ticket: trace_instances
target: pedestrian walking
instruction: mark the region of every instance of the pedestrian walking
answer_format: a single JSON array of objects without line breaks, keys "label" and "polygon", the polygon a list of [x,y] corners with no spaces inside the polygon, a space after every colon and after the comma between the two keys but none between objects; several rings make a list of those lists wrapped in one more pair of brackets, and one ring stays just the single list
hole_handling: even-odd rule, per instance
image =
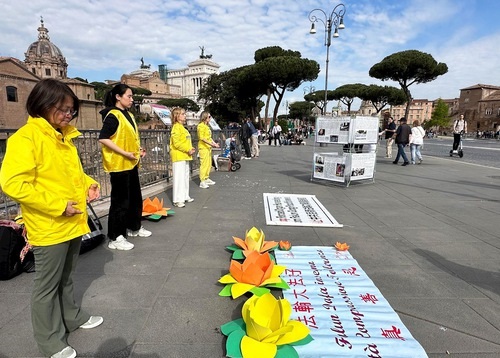
[{"label": "pedestrian walking", "polygon": [[398,147],[397,155],[393,164],[398,164],[399,158],[402,157],[404,161],[402,166],[408,166],[409,162],[405,152],[405,147],[409,144],[411,137],[411,129],[407,122],[406,118],[402,117],[400,120],[400,124],[396,130],[396,137],[395,141]]}]

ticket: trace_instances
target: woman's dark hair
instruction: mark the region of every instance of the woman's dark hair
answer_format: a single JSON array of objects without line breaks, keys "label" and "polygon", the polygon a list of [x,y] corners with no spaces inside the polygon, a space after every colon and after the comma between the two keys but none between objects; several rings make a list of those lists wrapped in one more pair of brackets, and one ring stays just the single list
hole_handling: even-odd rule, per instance
[{"label": "woman's dark hair", "polygon": [[104,99],[104,105],[107,107],[113,107],[115,106],[117,101],[116,96],[116,95],[123,96],[127,90],[132,88],[127,85],[122,83],[119,84],[115,85],[110,91],[106,93],[106,95]]},{"label": "woman's dark hair", "polygon": [[26,107],[28,114],[33,117],[42,117],[47,119],[48,114],[51,109],[58,106],[68,97],[73,100],[73,108],[77,113],[79,109],[79,100],[78,98],[67,84],[55,79],[50,78],[48,79],[43,79],[37,83],[29,95],[27,100]]}]

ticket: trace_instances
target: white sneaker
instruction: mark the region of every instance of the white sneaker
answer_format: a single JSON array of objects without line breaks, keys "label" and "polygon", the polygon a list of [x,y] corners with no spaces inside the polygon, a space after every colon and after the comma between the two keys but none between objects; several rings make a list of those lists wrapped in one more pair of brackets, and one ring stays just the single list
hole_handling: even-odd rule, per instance
[{"label": "white sneaker", "polygon": [[136,236],[143,237],[148,237],[152,235],[152,232],[147,230],[142,226],[141,226],[139,230],[135,231],[129,230],[127,230],[127,235],[133,237],[138,237]]},{"label": "white sneaker", "polygon": [[70,346],[66,346],[63,350],[52,355],[51,356],[50,358],[75,358],[77,354],[76,355],[76,351]]},{"label": "white sneaker", "polygon": [[119,235],[114,241],[110,241],[108,244],[108,248],[110,249],[123,250],[125,251],[130,250],[134,248],[133,244],[127,241],[123,235]]},{"label": "white sneaker", "polygon": [[173,205],[177,207],[181,207],[179,208],[185,207],[185,203],[181,202],[174,202]]},{"label": "white sneaker", "polygon": [[79,328],[85,329],[89,329],[94,328],[102,324],[103,322],[103,317],[99,316],[91,316],[88,321],[80,326]]},{"label": "white sneaker", "polygon": [[200,182],[200,188],[207,189],[205,188],[209,188],[209,186],[205,181],[201,181],[203,182]]},{"label": "white sneaker", "polygon": [[189,197],[190,198],[186,199],[186,202],[190,203],[194,201],[194,199]]},{"label": "white sneaker", "polygon": [[210,180],[209,178],[205,180],[205,183],[209,185],[215,185],[216,183],[216,182],[211,180],[211,178]]}]

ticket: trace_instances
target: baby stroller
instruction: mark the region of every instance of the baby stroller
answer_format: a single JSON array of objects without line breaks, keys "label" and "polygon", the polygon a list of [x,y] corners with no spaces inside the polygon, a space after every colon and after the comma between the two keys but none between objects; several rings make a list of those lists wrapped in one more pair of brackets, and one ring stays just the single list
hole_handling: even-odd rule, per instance
[{"label": "baby stroller", "polygon": [[235,171],[241,168],[241,164],[237,162],[241,161],[241,146],[237,142],[235,138],[228,138],[224,149],[221,154],[217,158],[217,166],[218,170],[223,171]]},{"label": "baby stroller", "polygon": [[450,150],[449,154],[451,158],[454,155],[458,155],[458,157],[462,158],[463,156],[463,138],[464,132],[460,133],[460,137],[459,144],[457,150]]},{"label": "baby stroller", "polygon": [[235,171],[240,169],[242,165],[238,162],[241,161],[242,152],[241,149],[241,144],[240,146],[236,139],[235,141],[230,141],[229,150],[229,154],[231,162],[231,171]]}]

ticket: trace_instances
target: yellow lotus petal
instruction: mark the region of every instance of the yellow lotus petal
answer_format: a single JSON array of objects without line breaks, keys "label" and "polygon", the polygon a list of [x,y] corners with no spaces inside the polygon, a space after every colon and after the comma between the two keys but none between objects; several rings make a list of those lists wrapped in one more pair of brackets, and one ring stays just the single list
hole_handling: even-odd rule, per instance
[{"label": "yellow lotus petal", "polygon": [[281,282],[281,278],[279,277],[270,277],[262,282],[259,287],[268,285],[269,284],[276,284]]},{"label": "yellow lotus petal", "polygon": [[277,330],[268,335],[263,341],[263,342],[272,343],[279,345],[278,343],[282,337],[286,334],[290,333],[294,328],[294,327],[290,325],[291,326],[286,325],[288,326],[281,327]]},{"label": "yellow lotus petal", "polygon": [[281,326],[285,326],[289,320],[292,312],[292,307],[289,301],[285,299],[280,299],[278,305],[279,303],[281,315],[281,320],[280,324]]},{"label": "yellow lotus petal", "polygon": [[256,298],[253,303],[250,307],[250,319],[254,321],[259,325],[265,327],[270,327],[270,322],[273,318],[274,312],[276,312],[277,305],[276,304],[276,300],[271,293],[266,293],[261,296]]},{"label": "yellow lotus petal", "polygon": [[242,340],[240,345],[243,358],[274,358],[277,352],[277,346],[273,344],[259,342],[252,338],[247,336],[243,336]]},{"label": "yellow lotus petal", "polygon": [[246,326],[246,332],[248,336],[258,341],[264,341],[267,337],[273,333],[271,329],[267,327],[263,326],[260,325],[255,322],[256,321],[251,319],[247,322],[245,322]]},{"label": "yellow lotus petal", "polygon": [[242,283],[236,282],[238,283],[234,283],[231,287],[231,292],[232,296],[234,299],[239,297],[249,291],[256,286],[251,284]]},{"label": "yellow lotus petal", "polygon": [[278,265],[273,265],[273,268],[271,273],[271,277],[277,277],[283,273],[286,269],[286,266]]},{"label": "yellow lotus petal", "polygon": [[304,339],[310,332],[309,328],[301,322],[293,320],[291,320],[287,323],[287,327],[292,327],[293,329],[281,336],[276,343],[278,345],[283,345],[292,343]]},{"label": "yellow lotus petal", "polygon": [[218,282],[224,284],[235,283],[237,282],[231,274],[226,274],[218,280]]}]

